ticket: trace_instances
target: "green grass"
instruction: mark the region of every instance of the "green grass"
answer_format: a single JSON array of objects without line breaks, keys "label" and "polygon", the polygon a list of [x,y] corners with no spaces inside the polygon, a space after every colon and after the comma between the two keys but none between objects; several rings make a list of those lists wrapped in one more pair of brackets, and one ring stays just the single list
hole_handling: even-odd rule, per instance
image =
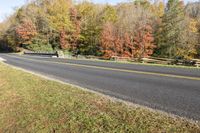
[{"label": "green grass", "polygon": [[97,132],[101,133],[106,132],[110,133],[117,132],[115,133],[134,132],[139,133],[148,132],[152,133],[161,132],[187,132],[196,133],[200,132],[200,123],[194,123],[178,118],[173,118],[167,115],[163,114],[140,107],[129,106],[120,102],[115,102],[103,96],[85,91],[71,86],[52,81],[27,73],[12,68],[6,65],[0,63],[0,132],[22,132],[26,133],[31,132],[39,132],[43,133],[56,132],[69,132],[78,133],[82,132],[86,133]]}]

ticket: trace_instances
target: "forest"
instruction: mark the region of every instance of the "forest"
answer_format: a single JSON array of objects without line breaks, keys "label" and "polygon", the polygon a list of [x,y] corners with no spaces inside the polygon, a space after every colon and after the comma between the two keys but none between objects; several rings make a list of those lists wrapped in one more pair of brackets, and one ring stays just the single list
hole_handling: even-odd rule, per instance
[{"label": "forest", "polygon": [[196,59],[200,58],[200,2],[195,2],[185,3],[179,0],[169,0],[165,3],[161,0],[156,0],[152,1],[146,0],[135,0],[127,2],[123,2],[115,5],[109,4],[96,4],[90,1],[80,1],[76,2],[69,0],[35,0],[28,2],[23,6],[15,10],[13,14],[7,17],[0,25],[0,51],[19,51],[23,49],[34,51],[54,51],[61,50],[76,55],[91,55],[104,57],[105,59],[109,59],[114,56],[131,58],[158,57],[167,58]]}]

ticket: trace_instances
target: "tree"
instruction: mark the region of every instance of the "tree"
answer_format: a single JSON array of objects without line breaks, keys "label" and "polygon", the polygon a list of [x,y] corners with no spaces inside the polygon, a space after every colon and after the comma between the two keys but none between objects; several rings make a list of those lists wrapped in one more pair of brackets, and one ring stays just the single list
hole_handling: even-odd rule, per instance
[{"label": "tree", "polygon": [[196,32],[197,36],[197,40],[196,51],[197,51],[196,58],[198,58],[199,60],[200,56],[200,16],[196,18],[197,23],[196,27],[197,25],[197,34]]},{"label": "tree", "polygon": [[79,50],[81,54],[88,55],[101,55],[100,44],[100,36],[102,28],[102,26],[100,22],[100,15],[99,15],[102,11],[102,7],[89,2],[81,2],[77,7],[77,9],[81,17],[81,31],[79,43]]},{"label": "tree", "polygon": [[[53,39],[53,42],[51,43],[55,43],[59,40],[63,40],[62,36],[63,37],[66,36],[66,33],[70,33],[73,28],[72,22],[70,20],[70,13],[69,13],[71,5],[71,1],[69,0],[54,0],[50,1],[50,0],[48,1],[44,1],[44,2],[46,5],[46,10],[49,26],[50,24],[51,30],[50,28],[50,33]],[[63,46],[69,43],[61,44],[63,41],[58,43],[60,43],[60,48],[66,48],[69,46]]]},{"label": "tree", "polygon": [[102,51],[104,55],[104,58],[109,59],[113,56],[116,56],[116,50],[114,41],[115,39],[114,35],[113,31],[114,33],[114,28],[111,23],[106,23],[103,28],[101,35],[101,43]]},{"label": "tree", "polygon": [[36,28],[33,22],[29,20],[23,20],[21,24],[15,28],[15,33],[16,31],[17,38],[19,42],[19,44],[31,44],[31,41],[37,34]]},{"label": "tree", "polygon": [[137,6],[142,6],[144,8],[149,8],[150,6],[150,1],[148,0],[134,0],[134,4]]},{"label": "tree", "polygon": [[101,15],[101,19],[102,23],[107,23],[108,22],[115,23],[117,20],[117,13],[115,8],[109,5],[106,5],[103,10],[100,14]]},{"label": "tree", "polygon": [[115,51],[117,54],[117,56],[125,56],[126,54],[125,49],[126,51],[126,47],[124,45],[124,38],[118,34],[115,33],[114,44],[115,44],[114,48],[115,46]]},{"label": "tree", "polygon": [[[193,3],[188,3],[185,9],[185,13],[188,19],[189,17],[190,19],[190,21],[189,26],[191,30],[189,30],[193,32],[192,33],[190,32],[188,33],[193,34],[188,37],[187,35],[188,39],[189,37],[191,42],[195,42],[196,43],[194,46],[194,43],[192,43],[194,47],[195,45],[195,50],[192,51],[196,51],[195,58],[200,58],[200,2],[191,2]],[[193,46],[192,48],[194,48]]]},{"label": "tree", "polygon": [[66,40],[66,34],[64,29],[62,30],[60,30],[60,38],[59,36],[60,41],[60,45],[61,49],[65,49],[69,48],[69,45],[67,41]]},{"label": "tree", "polygon": [[24,11],[25,10],[24,7],[21,7],[21,8],[17,10],[16,17],[16,21],[20,23],[23,22],[26,17],[26,15]]},{"label": "tree", "polygon": [[70,11],[70,18],[73,24],[74,29],[72,33],[71,44],[71,49],[74,54],[78,54],[77,51],[78,53],[79,46],[78,42],[80,37],[81,29],[81,18],[79,14],[78,16],[78,12],[76,8],[71,8]]},{"label": "tree", "polygon": [[167,57],[172,58],[176,57],[177,53],[177,49],[178,47],[181,43],[181,29],[182,31],[181,23],[182,23],[184,18],[183,7],[182,3],[179,2],[179,0],[169,0],[167,4],[167,5],[164,16],[162,18],[162,22],[160,28],[160,29],[157,35],[158,35],[158,49],[156,49],[160,51],[160,56],[164,56]]},{"label": "tree", "polygon": [[195,20],[188,17],[185,17],[184,22],[183,22],[181,27],[185,27],[183,28],[182,29],[181,34],[180,39],[181,37],[181,42],[177,49],[177,56],[178,56],[185,59],[191,59],[195,58],[197,54],[198,38],[197,28],[197,24]]},{"label": "tree", "polygon": [[164,10],[165,6],[164,3],[161,1],[159,0],[154,3],[156,4],[151,5],[151,10],[156,16],[160,18],[164,15],[164,12],[165,8]]},{"label": "tree", "polygon": [[132,37],[129,33],[125,33],[123,37],[124,43],[123,48],[124,46],[122,56],[125,57],[132,57],[133,59],[134,55],[135,51],[134,52],[135,48],[133,42]]},{"label": "tree", "polygon": [[3,37],[5,39],[4,42],[6,42],[9,48],[10,47],[11,47],[13,51],[18,51],[19,46],[18,42],[16,38],[16,34],[14,28],[11,28],[7,30]]},{"label": "tree", "polygon": [[192,2],[191,4],[191,2],[187,4],[185,8],[185,12],[186,16],[189,16],[191,18],[196,19],[200,17],[200,2],[198,1],[196,2]]},{"label": "tree", "polygon": [[154,42],[153,29],[150,24],[149,26],[148,24],[146,25],[144,25],[141,29],[140,27],[136,33],[135,32],[134,41],[135,51],[134,56],[138,58],[142,58],[147,57],[153,54],[154,49],[156,46],[155,47]]}]

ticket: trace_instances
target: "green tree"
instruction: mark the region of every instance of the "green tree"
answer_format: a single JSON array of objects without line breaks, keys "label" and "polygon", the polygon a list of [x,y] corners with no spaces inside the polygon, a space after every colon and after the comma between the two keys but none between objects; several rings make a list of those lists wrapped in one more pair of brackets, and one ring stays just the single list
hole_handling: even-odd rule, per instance
[{"label": "green tree", "polygon": [[102,27],[100,20],[100,18],[101,18],[99,14],[103,11],[102,10],[101,6],[99,6],[89,2],[82,2],[84,3],[80,3],[77,7],[77,9],[80,14],[81,20],[81,26],[80,43],[79,41],[80,45],[79,50],[81,54],[88,55],[98,55],[101,53],[99,49],[100,41],[100,34]]},{"label": "green tree", "polygon": [[108,22],[115,23],[117,20],[117,11],[116,10],[113,6],[107,5],[106,6],[103,10],[101,14],[101,19],[102,23],[107,23]]},{"label": "green tree", "polygon": [[183,21],[184,18],[183,5],[179,0],[169,0],[164,14],[162,18],[162,22],[160,27],[158,31],[157,37],[158,49],[160,56],[164,56],[167,57],[172,58],[176,57],[177,53],[177,49],[181,43],[181,31],[183,27],[181,27],[181,25]]},{"label": "green tree", "polygon": [[196,48],[197,50],[197,58],[200,58],[200,15],[199,18],[196,20],[198,20],[197,25],[197,29],[198,31],[197,30],[198,38],[198,44]]},{"label": "green tree", "polygon": [[[47,15],[48,22],[51,28],[50,27],[50,32],[49,34],[51,35],[52,41],[51,43],[54,45],[54,47],[61,48],[66,48],[69,46],[65,46],[69,43],[63,43],[67,41],[63,41],[63,37],[66,36],[67,33],[71,33],[73,28],[72,23],[70,20],[70,16],[69,12],[71,5],[71,1],[67,0],[52,0],[54,1],[49,1],[45,2],[47,9],[46,15]],[[68,38],[64,38],[64,40],[66,39]],[[58,46],[55,45],[60,45]]]}]

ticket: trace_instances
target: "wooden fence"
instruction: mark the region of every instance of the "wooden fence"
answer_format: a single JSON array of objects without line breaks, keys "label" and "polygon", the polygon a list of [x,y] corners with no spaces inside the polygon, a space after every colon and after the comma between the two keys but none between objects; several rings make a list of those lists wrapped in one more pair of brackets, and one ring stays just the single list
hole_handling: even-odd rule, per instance
[{"label": "wooden fence", "polygon": [[134,62],[148,63],[155,64],[172,65],[176,65],[189,66],[200,67],[200,59],[184,60],[176,59],[160,58],[155,57],[141,58],[142,59],[135,58],[131,59],[127,57],[121,57],[113,56],[112,59],[118,61],[126,61],[124,60]]}]

